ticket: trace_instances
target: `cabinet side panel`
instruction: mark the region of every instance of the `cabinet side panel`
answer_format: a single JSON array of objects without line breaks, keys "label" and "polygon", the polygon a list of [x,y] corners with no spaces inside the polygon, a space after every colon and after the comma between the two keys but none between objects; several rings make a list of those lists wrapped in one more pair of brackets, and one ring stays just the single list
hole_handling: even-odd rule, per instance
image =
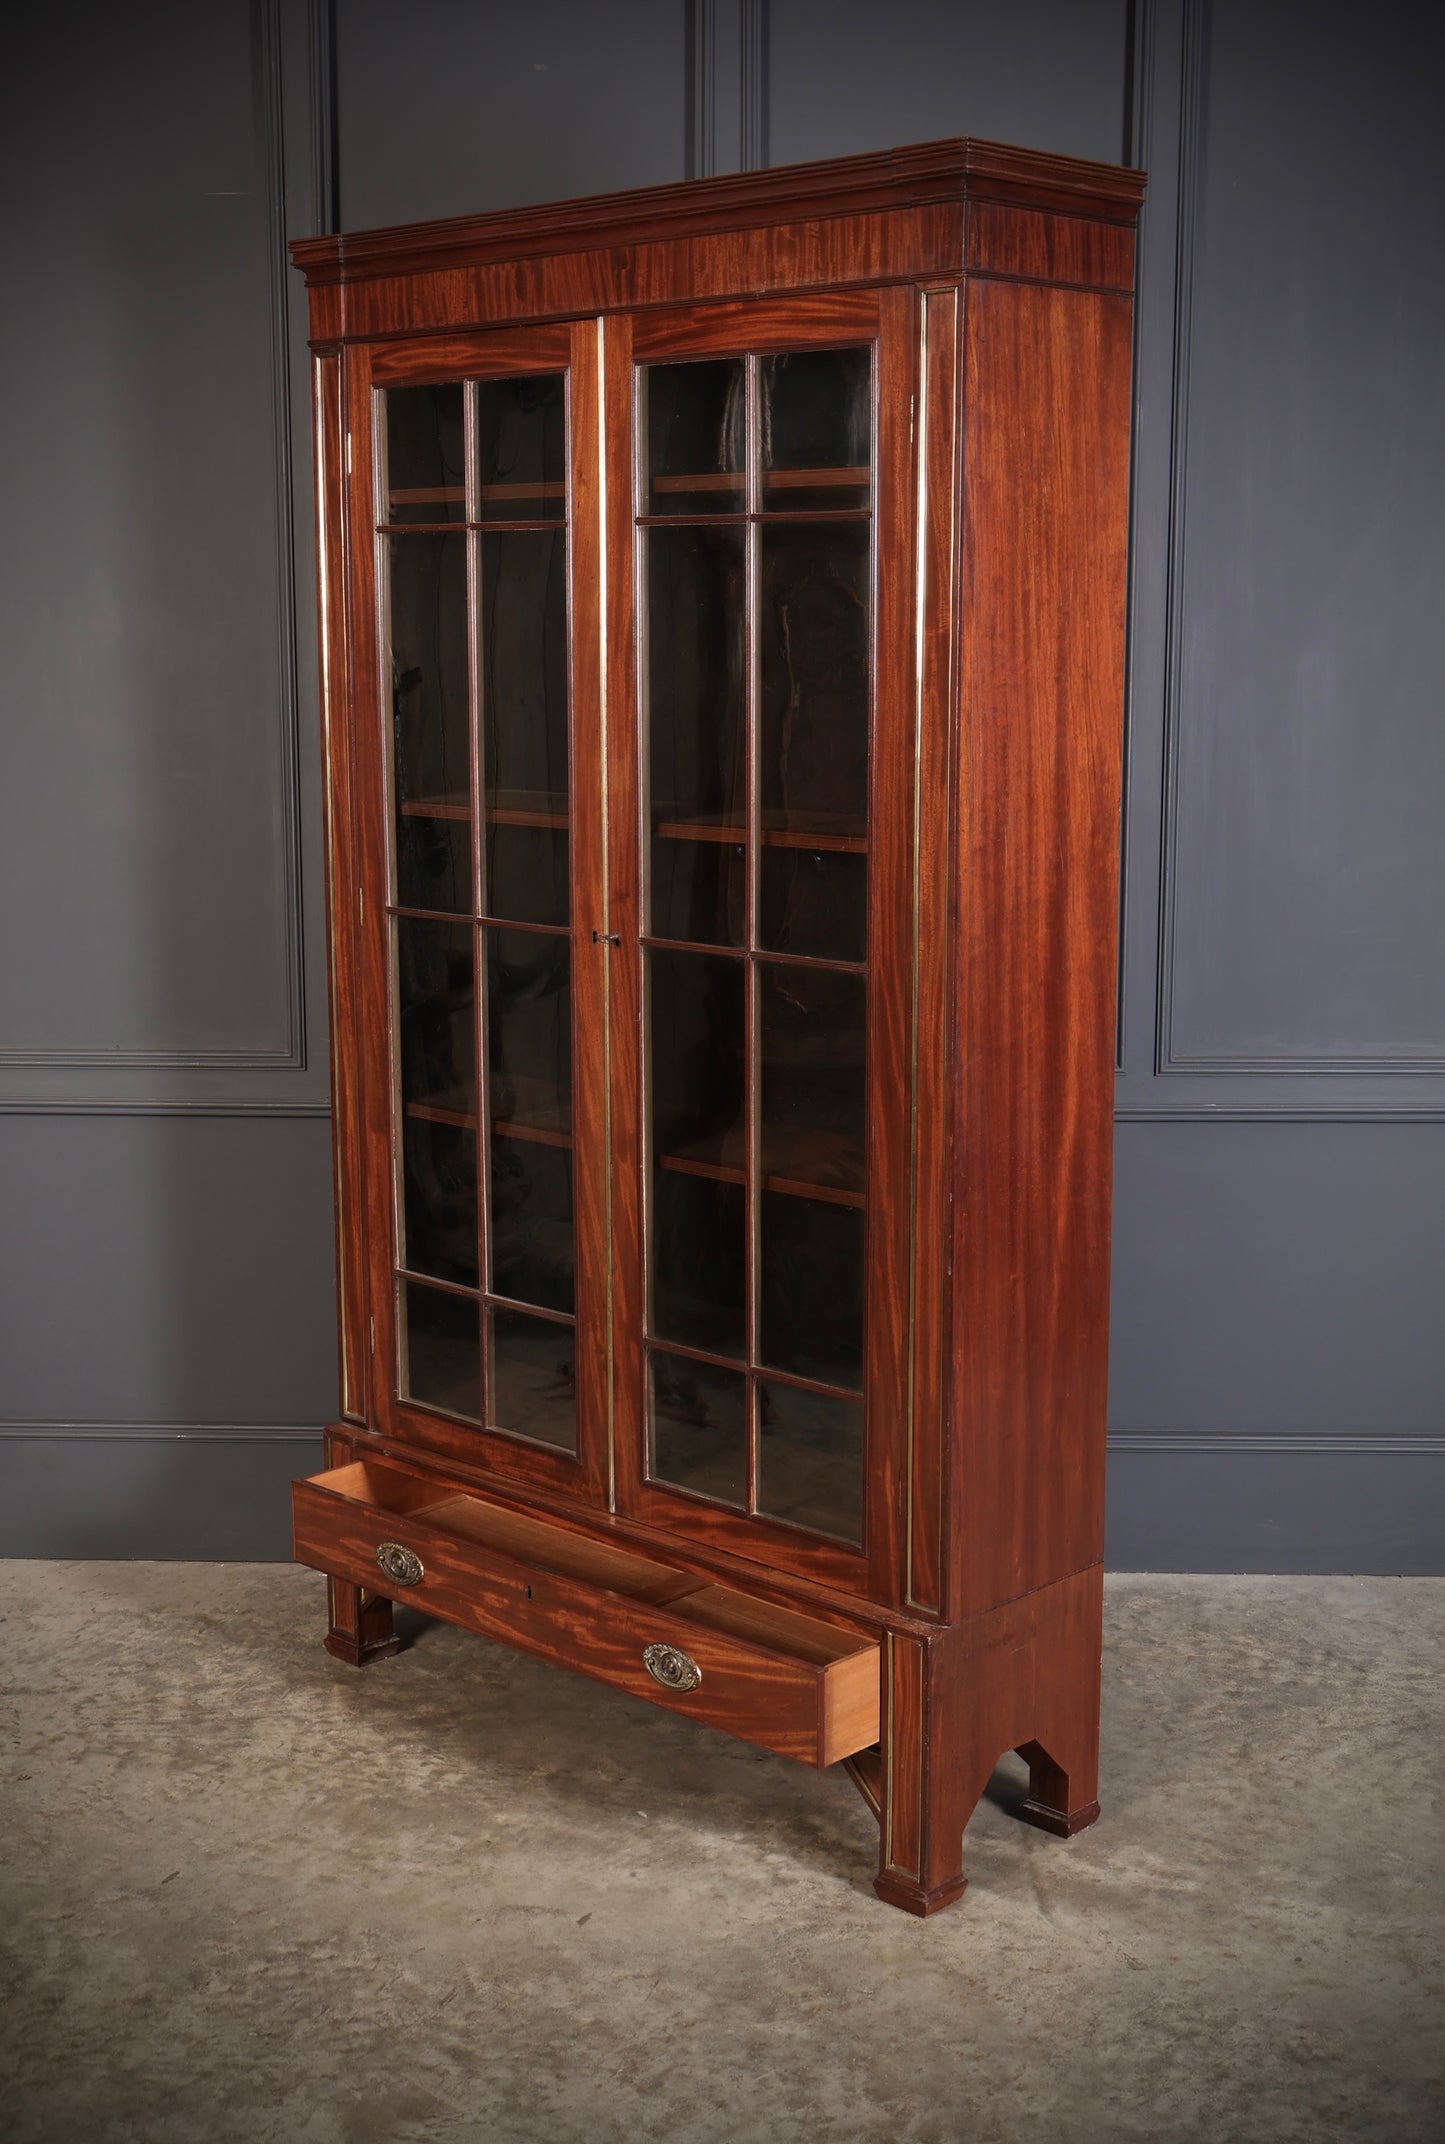
[{"label": "cabinet side panel", "polygon": [[955,999],[957,1145],[953,1255],[953,1598],[965,1613],[1008,1599],[1093,1563],[1102,1555],[1118,854],[1127,533],[1131,305],[1126,298],[1001,283],[971,284],[965,299],[962,655],[960,709],[959,947]]},{"label": "cabinet side panel", "polygon": [[341,1408],[344,1417],[364,1419],[367,1411],[366,1268],[360,1150],[360,1110],[356,1034],[358,997],[350,742],[353,724],[349,653],[345,511],[345,423],[341,355],[324,352],[314,364],[314,444],[316,471],[320,689],[325,790],[326,889]]}]

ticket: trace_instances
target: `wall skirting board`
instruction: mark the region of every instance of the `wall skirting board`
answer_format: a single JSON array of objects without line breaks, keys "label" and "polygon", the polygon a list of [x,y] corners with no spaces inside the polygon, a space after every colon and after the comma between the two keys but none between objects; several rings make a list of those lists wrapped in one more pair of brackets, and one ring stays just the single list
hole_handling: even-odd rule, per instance
[{"label": "wall skirting board", "polygon": [[[1117,1570],[1428,1575],[1445,1565],[1445,1436],[1430,1434],[1252,1434],[1199,1431],[1119,1431],[1110,1438],[1107,1565]],[[7,1558],[286,1561],[290,1556],[289,1483],[323,1464],[320,1426],[285,1425],[35,1424],[0,1424],[0,1555]]]}]

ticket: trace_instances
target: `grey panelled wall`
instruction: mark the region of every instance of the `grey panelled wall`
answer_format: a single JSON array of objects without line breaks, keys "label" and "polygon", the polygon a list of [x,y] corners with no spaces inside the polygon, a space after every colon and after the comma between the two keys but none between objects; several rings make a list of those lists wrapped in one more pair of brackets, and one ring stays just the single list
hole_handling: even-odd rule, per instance
[{"label": "grey panelled wall", "polygon": [[1112,1380],[1111,1562],[1157,1568],[1420,1570],[1445,1568],[1445,1027],[1441,525],[1445,449],[1436,123],[1445,59],[1437,9],[1404,1],[1374,12],[1304,0],[534,0],[215,0],[205,8],[58,0],[6,34],[11,285],[29,294],[3,329],[10,552],[0,588],[6,656],[0,1125],[0,1553],[284,1555],[286,1480],[314,1454],[334,1385],[304,306],[281,254],[287,232],[399,221],[968,132],[1150,167],[1142,256]]},{"label": "grey panelled wall", "polygon": [[335,1390],[317,737],[310,573],[309,415],[304,323],[283,263],[286,230],[315,228],[318,176],[310,17],[297,5],[49,0],[7,13],[0,84],[7,297],[0,347],[6,552],[0,583],[0,643],[5,650],[0,828],[0,1552],[37,1555],[284,1554],[286,1476],[312,1461]]}]

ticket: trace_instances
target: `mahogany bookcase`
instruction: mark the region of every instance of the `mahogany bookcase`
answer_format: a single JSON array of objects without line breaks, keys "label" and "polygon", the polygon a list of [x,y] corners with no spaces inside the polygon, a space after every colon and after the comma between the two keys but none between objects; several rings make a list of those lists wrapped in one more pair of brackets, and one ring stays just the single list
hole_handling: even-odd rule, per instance
[{"label": "mahogany bookcase", "polygon": [[803,1762],[845,1765],[880,1823],[879,1897],[924,1915],[960,1896],[963,1828],[1002,1752],[1028,1759],[1027,1820],[1067,1837],[1096,1817],[1112,1097],[1136,172],[962,140],[509,213],[299,242],[314,358],[342,1389],[324,1474],[295,1486],[295,1554],[329,1576],[329,1651],[357,1665],[391,1650],[395,1598]]}]

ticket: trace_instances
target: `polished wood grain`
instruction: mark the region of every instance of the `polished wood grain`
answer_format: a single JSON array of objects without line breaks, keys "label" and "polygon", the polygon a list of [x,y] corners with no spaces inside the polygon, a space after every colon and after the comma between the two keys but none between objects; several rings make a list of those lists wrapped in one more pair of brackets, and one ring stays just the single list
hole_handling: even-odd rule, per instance
[{"label": "polished wood grain", "polygon": [[906,1594],[912,1147],[911,1110],[895,1103],[910,1096],[912,1080],[912,895],[915,829],[917,523],[912,510],[919,369],[919,302],[914,290],[899,287],[880,293],[877,402],[873,716],[870,755],[868,932],[866,1246],[867,1316],[864,1370],[866,1397],[866,1537],[870,1588],[881,1597],[901,1601]]},{"label": "polished wood grain", "polygon": [[292,256],[312,284],[353,282],[384,274],[423,275],[448,261],[539,259],[599,243],[618,248],[637,246],[664,231],[673,236],[717,235],[751,227],[788,226],[825,217],[858,221],[872,211],[905,213],[917,202],[949,197],[1009,201],[1110,218],[1131,227],[1143,194],[1143,175],[1135,171],[967,137],[912,145],[872,154],[747,172],[720,178],[580,199],[502,213],[292,242]]},{"label": "polished wood grain", "polygon": [[596,1046],[608,1027],[607,797],[604,766],[606,663],[602,510],[600,322],[576,321],[569,332],[569,539],[572,1068],[572,1172],[576,1282],[576,1391],[578,1459],[594,1502],[608,1502],[613,1471],[610,1413],[608,1084],[605,1051]]},{"label": "polished wood grain", "polygon": [[607,791],[607,929],[615,940],[608,959],[608,1018],[601,1037],[607,1063],[611,1178],[609,1286],[613,1378],[609,1402],[612,1437],[611,1509],[637,1511],[644,1474],[645,1361],[642,1341],[646,1303],[642,1158],[643,1022],[642,878],[643,808],[639,655],[637,647],[637,541],[634,529],[635,453],[633,320],[623,315],[601,321],[601,441],[603,544],[606,562],[603,768]]},{"label": "polished wood grain", "polygon": [[360,985],[353,781],[355,720],[346,520],[346,426],[342,356],[326,350],[315,355],[313,377],[315,434],[319,697],[322,731],[329,1028],[338,1310],[339,1386],[342,1414],[359,1421],[367,1418],[369,1391],[368,1301],[361,1067],[356,1047]]},{"label": "polished wood grain", "polygon": [[[427,335],[426,344],[380,345],[369,354],[370,379],[374,387],[435,383],[482,376],[501,378],[528,373],[563,371],[573,358],[573,328],[564,322],[547,328],[535,325],[461,335]],[[535,497],[543,490],[541,486],[520,487],[522,495]],[[504,488],[516,491],[519,487],[487,487],[490,492]]]},{"label": "polished wood grain", "polygon": [[[633,360],[643,362],[778,348],[830,347],[851,342],[872,341],[878,333],[878,294],[869,290],[851,292],[823,291],[791,296],[782,304],[757,299],[638,314],[632,325]],[[867,472],[829,472],[840,481],[867,481]],[[706,488],[695,476],[677,480],[688,489]],[[785,481],[792,472],[776,471],[769,476],[772,486]],[[716,481],[742,484],[742,474],[720,476]],[[819,472],[809,477],[798,471],[799,479],[816,485]],[[653,478],[654,489],[666,481]]]},{"label": "polished wood grain", "polygon": [[963,204],[955,199],[895,212],[726,231],[716,236],[658,239],[625,249],[609,246],[553,256],[387,276],[344,284],[312,283],[312,335],[339,342],[428,335],[439,328],[457,332],[490,324],[647,309],[716,299],[789,295],[957,273],[963,246]]},{"label": "polished wood grain", "polygon": [[953,707],[956,690],[956,591],[959,509],[959,290],[955,285],[922,293],[920,401],[917,444],[919,544],[917,604],[918,675],[915,786],[915,854],[910,957],[913,985],[913,1118],[909,1442],[906,1487],[908,1525],[906,1597],[912,1605],[945,1611],[943,1537],[947,1456],[945,1434],[948,1292],[938,1247],[947,1241],[950,1217],[949,986],[956,935],[949,868],[956,825],[952,802]]},{"label": "polished wood grain", "polygon": [[1135,234],[1131,226],[989,202],[972,202],[968,208],[965,247],[966,267],[972,275],[998,276],[1132,292],[1134,276]]},{"label": "polished wood grain", "polygon": [[955,1613],[991,1607],[1097,1562],[1102,1555],[1131,326],[1127,300],[1012,284],[971,285],[965,302],[963,619],[958,758],[961,820],[956,867],[960,924],[955,1011],[950,1563]]},{"label": "polished wood grain", "polygon": [[393,1655],[400,1647],[393,1625],[392,1602],[369,1587],[334,1576],[327,1576],[328,1629],[322,1643],[326,1651],[346,1664],[358,1668]]},{"label": "polished wood grain", "polygon": [[[702,1614],[690,1614],[694,1593],[666,1589],[682,1573],[654,1563],[641,1596],[631,1568],[582,1566],[575,1535],[558,1534],[550,1544],[479,1508],[458,1524],[457,1504],[479,1504],[474,1498],[417,1504],[424,1492],[414,1479],[361,1463],[295,1485],[292,1498],[296,1558],[360,1588],[376,1573],[381,1544],[396,1541],[419,1558],[424,1573],[404,1597],[424,1611],[562,1664],[811,1766],[834,1763],[877,1740],[879,1719],[878,1647],[847,1632],[710,1587],[696,1589]],[[698,1688],[680,1693],[659,1686],[644,1664],[643,1649],[653,1643],[679,1647],[702,1671]]]}]

